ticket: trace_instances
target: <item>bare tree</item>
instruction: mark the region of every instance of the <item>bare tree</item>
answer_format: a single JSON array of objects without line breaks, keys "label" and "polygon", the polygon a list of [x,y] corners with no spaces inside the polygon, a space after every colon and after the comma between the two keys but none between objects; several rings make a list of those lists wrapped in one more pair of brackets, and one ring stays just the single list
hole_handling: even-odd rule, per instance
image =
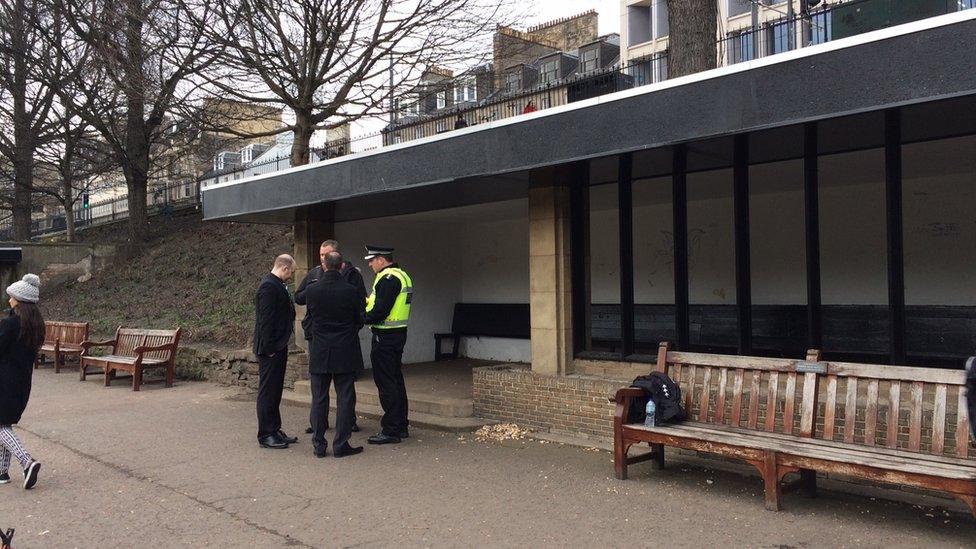
[{"label": "bare tree", "polygon": [[[186,24],[191,15],[186,5],[176,0],[94,0],[82,3],[65,0],[53,0],[64,13],[71,32],[65,43],[83,44],[89,56],[70,93],[61,94],[62,101],[71,104],[72,110],[95,130],[112,152],[125,177],[127,187],[129,235],[134,242],[148,239],[147,189],[151,171],[172,140],[167,133],[180,118],[182,111],[191,105],[194,89],[190,78],[209,63],[212,57],[199,27]],[[207,7],[199,7],[200,13],[194,15],[207,20]]]},{"label": "bare tree", "polygon": [[72,75],[63,65],[61,57],[51,52],[46,46],[50,37],[55,36],[62,30],[62,22],[48,6],[39,0],[0,0],[0,156],[10,164],[12,188],[13,236],[17,241],[30,239],[34,161],[35,150],[47,140],[52,129],[50,114],[59,86]]},{"label": "bare tree", "polygon": [[694,0],[667,0],[669,31],[669,41],[668,76],[672,78],[716,68],[717,59],[716,46],[717,24],[717,2],[713,0],[706,1]]},{"label": "bare tree", "polygon": [[92,185],[97,178],[116,168],[112,154],[101,140],[96,139],[96,134],[89,124],[69,111],[59,112],[57,123],[58,139],[39,149],[37,153],[39,179],[48,183],[35,185],[36,191],[53,198],[60,204],[65,213],[66,235],[69,242],[76,242],[76,228],[75,213],[77,205],[84,195],[92,190]]},{"label": "bare tree", "polygon": [[435,66],[455,67],[484,56],[486,48],[478,39],[488,35],[502,19],[513,17],[519,9],[516,0],[216,0],[212,4],[218,23],[212,26],[200,25],[223,50],[222,61],[207,73],[207,83],[216,94],[254,104],[283,106],[295,117],[279,129],[255,133],[228,126],[220,130],[245,137],[259,137],[289,131],[295,135],[291,152],[292,166],[309,163],[310,143],[314,131],[335,128],[367,116],[388,112],[392,91],[414,83],[425,68]]}]

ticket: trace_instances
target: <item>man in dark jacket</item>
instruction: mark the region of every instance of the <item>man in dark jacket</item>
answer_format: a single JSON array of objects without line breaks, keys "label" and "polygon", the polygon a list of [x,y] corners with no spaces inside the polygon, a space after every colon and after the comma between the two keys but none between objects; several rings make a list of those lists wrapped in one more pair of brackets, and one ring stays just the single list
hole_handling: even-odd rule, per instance
[{"label": "man in dark jacket", "polygon": [[289,443],[297,442],[296,438],[289,437],[281,429],[280,407],[288,352],[287,347],[294,329],[295,311],[291,296],[285,284],[290,280],[295,268],[294,258],[284,253],[276,258],[271,272],[262,279],[255,298],[256,315],[252,349],[259,361],[259,385],[257,398],[258,438],[260,446],[275,449],[287,448]]},{"label": "man in dark jacket", "polygon": [[312,395],[313,450],[316,457],[324,457],[328,446],[325,437],[326,424],[329,407],[329,386],[334,382],[337,398],[337,408],[333,453],[337,458],[362,453],[362,447],[352,447],[349,442],[355,418],[354,410],[356,397],[354,383],[358,372],[364,368],[358,333],[363,326],[364,305],[357,288],[342,279],[341,268],[343,264],[342,256],[337,252],[330,252],[325,257],[325,271],[321,277],[296,294],[296,303],[307,306],[310,334],[309,367]]},{"label": "man in dark jacket", "polygon": [[[321,279],[325,271],[325,258],[327,254],[334,252],[340,252],[340,246],[338,241],[330,239],[322,242],[320,246],[320,264],[310,270],[296,291],[296,295],[302,293],[308,285]],[[360,271],[350,262],[344,259],[340,271],[341,279],[355,287],[358,291],[364,307],[367,295],[364,280]],[[306,314],[302,321],[302,327],[305,339],[311,342],[311,318],[306,309]],[[354,414],[353,433],[360,430],[356,422]],[[325,430],[329,429],[328,418],[325,417]],[[306,428],[306,433],[313,433],[313,427]]]}]

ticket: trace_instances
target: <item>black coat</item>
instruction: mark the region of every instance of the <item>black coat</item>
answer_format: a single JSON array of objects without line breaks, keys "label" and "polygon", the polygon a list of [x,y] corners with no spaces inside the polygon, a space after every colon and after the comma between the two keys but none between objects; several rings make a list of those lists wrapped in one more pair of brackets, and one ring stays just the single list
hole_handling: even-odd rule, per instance
[{"label": "black coat", "polygon": [[316,374],[357,372],[363,368],[363,360],[358,332],[363,326],[364,306],[358,288],[342,280],[341,273],[334,271],[326,271],[318,281],[309,284],[303,292],[296,294],[296,303],[306,306],[310,320],[309,373]]},{"label": "black coat", "polygon": [[273,274],[269,273],[261,280],[255,299],[255,307],[256,311],[253,341],[253,352],[258,355],[270,355],[286,349],[290,338],[294,330],[295,309],[290,295],[283,281]]},{"label": "black coat", "polygon": [[[357,288],[359,292],[364,308],[366,303],[367,293],[364,280],[360,271],[354,265],[345,260],[340,271],[341,279]],[[300,284],[296,292],[296,297],[304,292],[308,285],[319,280],[324,274],[323,266],[319,265],[310,270],[304,279]],[[311,340],[311,318],[306,310],[306,314],[302,322],[302,327],[304,334],[306,340]]]},{"label": "black coat", "polygon": [[27,405],[31,390],[33,364],[36,357],[36,350],[32,351],[19,341],[20,331],[20,319],[15,315],[11,315],[0,321],[0,425],[10,425],[18,423]]}]

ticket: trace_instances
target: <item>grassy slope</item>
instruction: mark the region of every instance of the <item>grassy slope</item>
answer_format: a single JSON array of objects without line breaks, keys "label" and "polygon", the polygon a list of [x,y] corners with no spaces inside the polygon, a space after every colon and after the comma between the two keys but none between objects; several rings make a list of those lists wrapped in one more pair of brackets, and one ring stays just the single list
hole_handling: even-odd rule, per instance
[{"label": "grassy slope", "polygon": [[[171,219],[153,218],[152,238],[142,253],[125,262],[119,262],[95,274],[91,280],[83,283],[76,282],[42,295],[42,309],[46,319],[92,322],[94,332],[99,336],[111,336],[118,325],[152,328],[183,327],[187,340],[244,345],[253,329],[253,298],[255,288],[277,254],[288,252],[291,247],[291,227],[281,226],[202,222],[197,214]],[[83,237],[86,242],[109,243],[124,237],[124,224],[88,232]]]}]

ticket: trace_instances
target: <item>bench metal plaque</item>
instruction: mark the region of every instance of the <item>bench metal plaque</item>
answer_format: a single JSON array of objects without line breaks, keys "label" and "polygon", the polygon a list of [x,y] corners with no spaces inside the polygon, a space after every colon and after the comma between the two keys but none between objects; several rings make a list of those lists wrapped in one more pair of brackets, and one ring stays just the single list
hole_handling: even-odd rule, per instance
[{"label": "bench metal plaque", "polygon": [[798,373],[806,373],[827,374],[827,362],[822,362],[798,361],[795,364],[795,371]]}]

